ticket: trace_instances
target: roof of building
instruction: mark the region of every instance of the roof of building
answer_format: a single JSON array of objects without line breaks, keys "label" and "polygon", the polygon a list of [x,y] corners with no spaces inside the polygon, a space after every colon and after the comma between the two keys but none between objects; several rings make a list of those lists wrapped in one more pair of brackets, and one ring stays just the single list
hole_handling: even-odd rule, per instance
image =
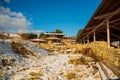
[{"label": "roof of building", "polygon": [[85,27],[82,32],[77,39],[77,42],[81,41],[85,39],[89,36],[89,40],[92,41],[93,41],[93,33],[95,30],[96,36],[96,40],[107,40],[107,33],[106,28],[107,24],[106,21],[109,20],[110,30],[110,37],[111,41],[119,40],[120,34],[120,0],[102,0],[101,4],[100,5],[95,12],[91,18],[88,23]]},{"label": "roof of building", "polygon": [[49,37],[45,39],[49,40],[59,40],[59,38],[53,37]]},{"label": "roof of building", "polygon": [[46,35],[63,35],[64,37],[64,34],[62,33],[43,33]]},{"label": "roof of building", "polygon": [[35,41],[40,42],[44,42],[46,40],[40,39],[30,39],[30,41]]}]

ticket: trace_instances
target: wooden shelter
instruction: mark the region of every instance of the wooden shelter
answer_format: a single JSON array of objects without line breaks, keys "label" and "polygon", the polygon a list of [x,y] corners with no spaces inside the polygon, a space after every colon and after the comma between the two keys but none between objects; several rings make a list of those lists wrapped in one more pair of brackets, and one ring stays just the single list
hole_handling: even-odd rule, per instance
[{"label": "wooden shelter", "polygon": [[102,0],[101,4],[100,5],[95,12],[91,18],[88,23],[85,27],[82,32],[77,39],[77,42],[81,42],[79,41],[83,42],[87,41],[89,43],[91,41],[107,41],[108,43],[108,47],[110,47],[110,42],[115,41],[120,41],[120,0]]},{"label": "wooden shelter", "polygon": [[45,43],[45,40],[41,39],[31,39],[29,40],[38,44],[43,43]]},{"label": "wooden shelter", "polygon": [[64,38],[65,35],[62,33],[44,33],[45,39],[49,45],[50,44],[57,43],[57,44],[61,43]]}]

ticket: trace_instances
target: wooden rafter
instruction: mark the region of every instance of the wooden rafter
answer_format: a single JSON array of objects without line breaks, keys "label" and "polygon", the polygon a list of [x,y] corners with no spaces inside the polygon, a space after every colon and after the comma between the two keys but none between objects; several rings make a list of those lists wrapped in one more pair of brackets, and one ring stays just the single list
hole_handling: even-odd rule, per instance
[{"label": "wooden rafter", "polygon": [[[110,24],[115,23],[115,22],[120,21],[120,18],[110,21]],[[85,29],[85,30],[89,30],[94,29],[95,26],[98,26],[96,25],[94,26],[92,26]],[[105,22],[103,25],[105,25],[106,26]]]},{"label": "wooden rafter", "polygon": [[116,25],[113,25],[109,28],[113,28],[119,30],[120,30],[120,28],[115,26]]},{"label": "wooden rafter", "polygon": [[91,26],[93,27],[89,27],[84,30],[89,30],[94,29],[95,26]]},{"label": "wooden rafter", "polygon": [[120,18],[110,21],[110,23],[114,23],[118,21],[120,21]]},{"label": "wooden rafter", "polygon": [[111,25],[120,25],[120,23],[114,23]]},{"label": "wooden rafter", "polygon": [[99,25],[96,25],[98,26],[91,31],[85,36],[84,37],[83,39],[86,37],[99,27],[107,20],[103,20]]},{"label": "wooden rafter", "polygon": [[96,34],[99,36],[105,39],[107,38],[99,34]]},{"label": "wooden rafter", "polygon": [[[120,3],[118,3],[119,1],[117,2],[113,0],[111,0],[111,1],[107,3],[107,1],[108,0],[105,0],[106,2],[102,2],[101,4],[96,11],[89,22],[85,28],[83,32],[84,32],[84,36],[83,33],[78,37],[77,41],[80,40],[88,39],[87,38],[89,35],[90,39],[90,40],[94,40],[94,33],[92,32],[96,31],[96,36],[97,36],[96,39],[98,40],[99,37],[101,41],[103,35],[104,38],[103,39],[107,40],[108,38],[108,33],[107,35],[108,31],[110,36],[111,34],[111,40],[115,40],[118,38],[114,36],[116,35],[119,36],[120,36],[118,32],[119,32],[120,28],[119,29],[120,25],[119,27],[120,23],[119,25],[120,21],[120,15],[119,17],[120,13]],[[114,28],[110,30],[109,30],[109,31],[105,29],[108,29],[107,26],[108,24],[109,29],[111,28]],[[112,7],[110,7],[112,3],[113,3],[114,6]],[[106,20],[107,22],[109,19],[109,23],[107,24],[106,24]],[[101,20],[96,20],[97,18]],[[112,31],[114,30],[116,29],[116,31]],[[98,35],[101,35],[101,37],[99,36]],[[103,4],[105,5],[102,5]],[[107,4],[107,7],[106,5]],[[93,26],[90,26],[91,25]]]},{"label": "wooden rafter", "polygon": [[119,9],[120,11],[120,8],[116,10],[111,14],[112,15],[108,17],[99,24],[91,31],[86,35],[83,39],[93,32],[95,30],[101,26],[102,25],[114,15],[118,12]]},{"label": "wooden rafter", "polygon": [[109,33],[112,35],[116,37],[120,38],[120,36],[116,35],[117,34]]},{"label": "wooden rafter", "polygon": [[[98,16],[95,17],[95,19],[105,19],[110,16],[115,15],[120,13],[120,8],[118,8],[118,9],[112,12],[108,13]],[[115,12],[117,13],[114,13]]]}]

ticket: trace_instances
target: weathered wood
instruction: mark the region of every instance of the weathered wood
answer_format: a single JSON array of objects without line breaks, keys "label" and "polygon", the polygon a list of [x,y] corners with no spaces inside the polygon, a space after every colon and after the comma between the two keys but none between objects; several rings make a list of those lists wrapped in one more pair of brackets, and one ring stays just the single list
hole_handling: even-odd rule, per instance
[{"label": "weathered wood", "polygon": [[114,23],[118,21],[120,21],[120,18],[110,21],[110,23]]},{"label": "weathered wood", "polygon": [[120,12],[120,8],[119,8],[116,10],[109,16],[105,19],[92,30],[85,36],[81,39],[81,40],[85,38],[95,30],[101,26],[108,20],[117,13],[118,13],[119,10]]},{"label": "weathered wood", "polygon": [[119,14],[120,12],[120,8],[118,8],[118,9],[112,12],[108,13],[98,16],[95,17],[95,19],[105,19],[110,16],[117,14]]},{"label": "weathered wood", "polygon": [[119,48],[120,46],[120,36],[119,38]]},{"label": "weathered wood", "polygon": [[93,35],[93,39],[95,43],[96,40],[96,34],[94,30]]},{"label": "weathered wood", "polygon": [[89,30],[94,29],[95,26],[91,26],[93,27],[89,27],[84,30]]},{"label": "weathered wood", "polygon": [[89,36],[87,36],[87,43],[89,43]]},{"label": "weathered wood", "polygon": [[84,39],[85,38],[95,30],[103,24],[106,20],[104,20],[92,30],[90,32],[89,31],[87,35],[82,38]]},{"label": "weathered wood", "polygon": [[105,39],[106,39],[106,37],[102,35],[98,34],[97,35],[99,36]]},{"label": "weathered wood", "polygon": [[116,35],[117,34],[110,33],[110,35],[112,35],[118,38],[120,37],[120,36]]},{"label": "weathered wood", "polygon": [[[120,18],[116,19],[108,22],[110,23],[114,23],[118,21],[120,21]],[[90,30],[94,29],[95,26],[98,26],[96,25],[94,26],[92,26],[85,29],[86,30]],[[106,24],[102,24],[105,25],[106,26]],[[101,27],[104,28],[105,28],[105,27]]]},{"label": "weathered wood", "polygon": [[110,35],[109,24],[109,20],[106,21],[107,27],[107,38],[108,48],[110,48]]},{"label": "weathered wood", "polygon": [[85,41],[84,39],[84,43],[85,45]]},{"label": "weathered wood", "polygon": [[120,28],[113,25],[109,28],[113,28],[119,30],[120,30]]}]

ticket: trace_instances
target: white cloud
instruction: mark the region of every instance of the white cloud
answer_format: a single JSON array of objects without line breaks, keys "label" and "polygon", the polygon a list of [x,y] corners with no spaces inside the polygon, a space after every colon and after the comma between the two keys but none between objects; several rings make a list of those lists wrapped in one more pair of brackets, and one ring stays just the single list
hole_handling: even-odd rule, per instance
[{"label": "white cloud", "polygon": [[10,3],[10,0],[3,0],[7,3]]},{"label": "white cloud", "polygon": [[27,27],[31,25],[31,22],[26,19],[24,15],[20,12],[12,12],[9,8],[5,8],[1,6],[0,7],[0,27],[17,27],[15,28],[22,27]]},{"label": "white cloud", "polygon": [[44,31],[38,30],[32,30],[28,29],[31,28],[28,26],[31,26],[31,22],[27,20],[25,16],[20,12],[14,12],[9,9],[11,8],[7,8],[0,6],[0,29],[1,31],[0,32],[3,31],[10,33],[32,33],[39,34]]}]

